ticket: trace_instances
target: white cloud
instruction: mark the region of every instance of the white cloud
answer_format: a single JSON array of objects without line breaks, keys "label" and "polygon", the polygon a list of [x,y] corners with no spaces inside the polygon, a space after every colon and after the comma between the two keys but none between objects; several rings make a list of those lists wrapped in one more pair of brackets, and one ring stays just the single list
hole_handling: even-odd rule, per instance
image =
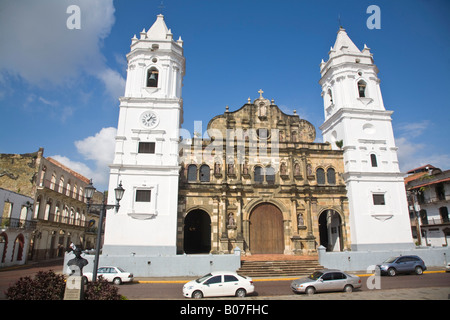
[{"label": "white cloud", "polygon": [[94,184],[99,191],[107,190],[109,179],[109,165],[113,162],[116,132],[116,128],[111,127],[105,128],[93,136],[74,142],[78,152],[83,156],[85,160],[91,160],[94,164],[93,168],[91,168],[83,162],[74,161],[64,156],[58,155],[50,156],[65,165],[71,169],[83,175],[88,178],[93,180]]},{"label": "white cloud", "polygon": [[450,163],[450,155],[438,153],[430,153],[427,143],[419,143],[417,137],[423,134],[431,123],[428,119],[423,121],[401,124],[395,128],[400,132],[399,137],[395,139],[396,146],[399,148],[397,153],[401,171],[404,172],[428,164],[438,167],[444,170],[448,169],[448,163]]},{"label": "white cloud", "polygon": [[87,137],[83,140],[77,141],[76,140],[75,145],[79,153],[83,155],[85,159],[95,161],[98,165],[103,166],[111,164],[113,160],[114,154],[115,141],[116,133],[116,128],[112,127],[104,128],[94,136]]},{"label": "white cloud", "polygon": [[398,147],[397,155],[400,166],[400,171],[405,172],[420,166],[422,165],[418,165],[417,153],[425,147],[425,145],[415,143],[410,141],[405,137],[400,137],[395,139],[396,146]]},{"label": "white cloud", "polygon": [[[118,72],[114,71],[106,65],[105,58],[101,52],[102,41],[108,36],[115,21],[113,0],[20,0],[3,0],[0,4],[0,54],[0,70],[14,77],[18,76],[35,86],[44,88],[49,85],[58,86],[69,86],[83,75],[95,76],[105,84],[106,90],[114,99],[123,93],[123,89],[119,91],[120,86],[124,87],[125,82]],[[71,15],[65,12],[70,5],[76,5],[80,7],[81,19],[80,29],[67,29],[67,21]]]},{"label": "white cloud", "polygon": [[111,69],[105,69],[100,73],[98,74],[98,78],[102,80],[105,86],[107,91],[110,95],[112,97],[118,97],[123,95],[124,93],[125,83],[125,79],[117,72]]},{"label": "white cloud", "polygon": [[49,156],[54,159],[72,170],[86,177],[87,178],[92,178],[94,174],[94,172],[85,164],[81,162],[79,162],[73,161],[68,158],[64,156],[58,155]]},{"label": "white cloud", "polygon": [[417,122],[405,123],[401,123],[396,126],[396,129],[402,133],[402,135],[410,137],[417,137],[421,135],[427,128],[429,126],[430,122],[429,120],[424,120]]},{"label": "white cloud", "polygon": [[99,132],[93,136],[88,137],[83,140],[76,141],[75,145],[79,153],[87,160],[92,160],[95,164],[95,168],[92,172],[92,176],[97,186],[101,186],[106,189],[109,179],[109,166],[113,161],[115,144],[116,128],[110,127],[108,128],[104,128]]}]

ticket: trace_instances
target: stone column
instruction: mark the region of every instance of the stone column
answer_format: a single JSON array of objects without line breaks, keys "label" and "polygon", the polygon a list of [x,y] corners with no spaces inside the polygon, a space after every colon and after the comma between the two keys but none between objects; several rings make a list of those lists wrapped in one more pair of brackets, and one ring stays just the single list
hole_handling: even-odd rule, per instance
[{"label": "stone column", "polygon": [[228,242],[227,221],[227,205],[228,201],[226,195],[223,194],[221,198],[221,203],[220,210],[221,208],[221,213],[218,218],[222,217],[221,218],[218,223],[221,225],[221,229],[220,244],[220,252],[227,253],[228,253]]},{"label": "stone column", "polygon": [[308,252],[310,253],[315,250],[315,238],[313,233],[312,214],[312,205],[313,199],[310,195],[305,198],[305,200],[307,203],[307,227],[308,229],[306,238],[307,248]]},{"label": "stone column", "polygon": [[342,222],[341,226],[343,239],[343,248],[340,249],[343,250],[348,250],[349,248],[349,240],[347,232],[347,226],[346,228],[347,223],[346,218],[347,218],[345,213],[344,202],[348,200],[347,197],[341,197],[340,200],[340,205],[342,217]]},{"label": "stone column", "polygon": [[302,254],[302,248],[301,239],[299,231],[297,215],[297,202],[295,197],[291,198],[291,219],[294,219],[293,226],[295,229],[291,238],[291,239],[293,246],[293,250],[294,254],[298,254],[298,255]]},{"label": "stone column", "polygon": [[213,215],[215,212],[216,216],[216,231],[214,232],[215,236],[214,242],[215,240],[216,244],[216,249],[218,253],[220,250],[220,206],[220,199],[218,196],[214,196],[213,199],[214,202],[216,206],[215,205],[215,209],[213,209]]},{"label": "stone column", "polygon": [[242,212],[243,204],[243,200],[241,196],[238,196],[237,198],[238,204],[237,221],[236,220],[237,226],[237,238],[236,236],[237,243],[239,246],[242,251],[243,249],[243,244],[244,240],[243,233],[243,210]]}]

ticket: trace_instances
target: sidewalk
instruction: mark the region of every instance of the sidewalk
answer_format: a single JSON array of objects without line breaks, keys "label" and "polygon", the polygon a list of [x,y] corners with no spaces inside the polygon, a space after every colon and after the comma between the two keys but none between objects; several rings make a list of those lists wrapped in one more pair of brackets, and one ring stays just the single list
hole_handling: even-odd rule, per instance
[{"label": "sidewalk", "polygon": [[351,293],[320,293],[309,296],[304,294],[286,295],[282,296],[246,297],[245,300],[450,300],[450,288],[438,287],[429,287],[431,288],[403,289],[375,290],[365,291],[355,291]]}]

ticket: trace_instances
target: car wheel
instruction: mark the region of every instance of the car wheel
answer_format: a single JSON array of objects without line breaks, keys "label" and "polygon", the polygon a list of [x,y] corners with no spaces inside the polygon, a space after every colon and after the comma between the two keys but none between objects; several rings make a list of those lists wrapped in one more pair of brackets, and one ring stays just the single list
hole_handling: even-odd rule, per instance
[{"label": "car wheel", "polygon": [[388,275],[391,276],[395,276],[396,274],[396,270],[393,268],[389,268],[388,271]]},{"label": "car wheel", "polygon": [[192,298],[196,299],[200,299],[203,298],[203,293],[201,291],[197,290],[192,293]]},{"label": "car wheel", "polygon": [[349,293],[353,292],[353,286],[351,285],[347,285],[344,287],[344,291],[347,293]]},{"label": "car wheel", "polygon": [[115,278],[114,277],[113,282],[115,285],[120,285],[122,282],[120,278]]},{"label": "car wheel", "polygon": [[423,269],[419,266],[418,265],[415,269],[415,273],[418,275],[422,275],[423,273]]},{"label": "car wheel", "polygon": [[316,291],[315,288],[310,286],[311,287],[307,287],[305,291],[306,294],[309,295],[313,295],[315,292]]},{"label": "car wheel", "polygon": [[237,290],[235,294],[236,297],[241,297],[241,298],[246,296],[246,290],[242,288],[241,288]]}]

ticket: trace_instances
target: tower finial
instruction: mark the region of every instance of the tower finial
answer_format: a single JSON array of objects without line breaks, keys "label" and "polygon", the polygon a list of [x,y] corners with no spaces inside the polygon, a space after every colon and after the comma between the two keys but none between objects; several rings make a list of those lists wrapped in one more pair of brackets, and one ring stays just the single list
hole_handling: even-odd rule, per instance
[{"label": "tower finial", "polygon": [[161,1],[160,5],[158,7],[160,10],[160,14],[163,14],[163,9],[165,9],[165,7],[163,3],[163,1]]}]

